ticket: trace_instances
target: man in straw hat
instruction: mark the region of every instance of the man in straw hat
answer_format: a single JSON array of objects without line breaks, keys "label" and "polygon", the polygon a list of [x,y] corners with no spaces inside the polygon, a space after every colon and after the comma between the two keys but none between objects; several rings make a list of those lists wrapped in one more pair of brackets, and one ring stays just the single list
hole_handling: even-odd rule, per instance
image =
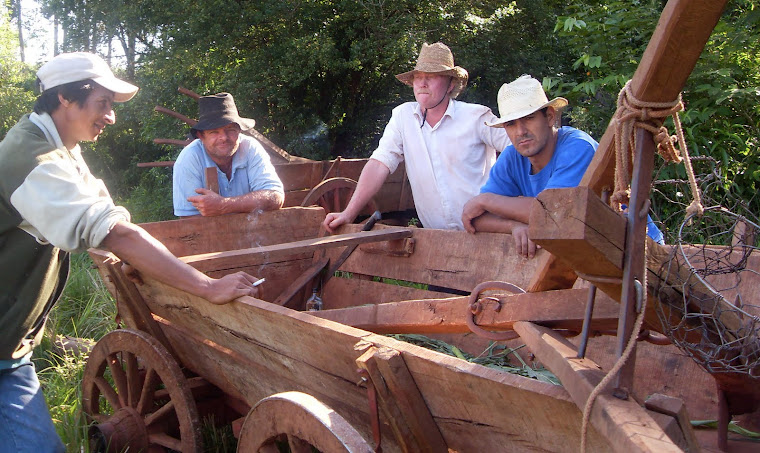
[{"label": "man in straw hat", "polygon": [[378,146],[361,173],[356,190],[344,212],[328,214],[323,224],[331,232],[340,225],[351,222],[380,188],[387,177],[404,160],[418,215],[424,227],[429,228],[462,230],[461,213],[465,202],[477,194],[495,160],[496,150],[502,150],[510,143],[504,130],[485,127],[485,123],[497,119],[488,107],[454,100],[467,85],[468,73],[463,68],[454,65],[453,55],[447,46],[439,42],[431,45],[423,44],[414,70],[395,76],[403,83],[412,87],[416,102],[407,102],[393,109],[392,115]]},{"label": "man in straw hat", "polygon": [[134,96],[139,88],[115,77],[106,63],[94,54],[78,52],[61,54],[42,66],[37,73],[41,90],[32,113],[21,118],[0,143],[0,421],[0,452],[63,452],[64,447],[54,427],[31,360],[32,349],[40,342],[48,313],[60,295],[68,274],[70,253],[84,251],[90,247],[106,248],[144,274],[217,303],[224,303],[244,295],[256,295],[255,278],[242,272],[219,279],[210,278],[174,257],[163,245],[130,221],[130,215],[124,208],[115,205],[102,181],[92,175],[81,155],[79,141],[96,141],[106,126],[115,123],[113,102],[126,102]]},{"label": "man in straw hat", "polygon": [[[240,117],[232,96],[229,92],[205,96],[199,99],[200,120],[190,131],[196,139],[182,150],[173,167],[173,199],[175,216],[213,216],[231,213],[244,213],[260,210],[264,211],[279,209],[284,201],[284,188],[267,153],[259,142],[250,136],[240,133],[254,128],[254,119]],[[208,189],[205,172],[208,167],[215,167],[219,186],[219,194]]]},{"label": "man in straw hat", "polygon": [[[528,222],[532,201],[543,189],[574,187],[579,184],[598,146],[597,142],[585,132],[568,126],[556,127],[561,109],[567,106],[567,99],[557,97],[549,101],[539,81],[527,75],[523,75],[514,81],[503,85],[498,92],[500,119],[487,124],[492,127],[505,129],[512,142],[501,154],[492,168],[487,182],[481,189],[480,194],[466,203],[462,215],[462,222],[468,232],[498,232],[513,234],[516,252],[525,257],[533,258],[537,246],[528,238]],[[656,234],[650,229],[650,234],[657,241]]]}]

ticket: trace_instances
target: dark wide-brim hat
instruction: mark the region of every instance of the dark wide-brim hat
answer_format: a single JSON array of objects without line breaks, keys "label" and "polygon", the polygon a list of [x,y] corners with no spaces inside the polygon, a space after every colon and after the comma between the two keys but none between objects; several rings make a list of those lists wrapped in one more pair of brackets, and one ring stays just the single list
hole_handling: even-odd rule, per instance
[{"label": "dark wide-brim hat", "polygon": [[412,86],[414,75],[419,72],[452,76],[456,82],[451,94],[451,98],[456,98],[463,90],[466,86],[468,81],[468,72],[463,68],[454,65],[454,60],[453,55],[449,47],[439,41],[430,45],[426,43],[423,44],[414,69],[410,71],[396,75],[396,78],[408,86]]},{"label": "dark wide-brim hat", "polygon": [[204,96],[198,99],[199,111],[199,120],[191,129],[191,135],[197,138],[196,132],[220,128],[232,123],[238,124],[242,131],[247,131],[253,129],[255,125],[255,120],[248,118],[240,117],[232,95],[228,93],[219,93],[214,95]]}]

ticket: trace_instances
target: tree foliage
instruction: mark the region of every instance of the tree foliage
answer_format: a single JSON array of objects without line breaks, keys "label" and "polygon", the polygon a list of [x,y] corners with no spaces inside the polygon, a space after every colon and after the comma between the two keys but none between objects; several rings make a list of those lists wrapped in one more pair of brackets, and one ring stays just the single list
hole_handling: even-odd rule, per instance
[{"label": "tree foliage", "polygon": [[34,98],[32,87],[32,73],[25,64],[18,61],[18,37],[10,22],[10,11],[4,4],[0,4],[0,137],[5,136],[6,132],[14,125],[23,114],[28,112],[33,104]]}]

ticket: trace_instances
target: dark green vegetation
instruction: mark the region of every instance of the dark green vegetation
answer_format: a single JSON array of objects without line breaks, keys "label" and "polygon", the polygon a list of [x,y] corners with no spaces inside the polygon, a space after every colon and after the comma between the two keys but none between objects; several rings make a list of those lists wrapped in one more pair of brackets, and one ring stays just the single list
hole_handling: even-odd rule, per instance
[{"label": "dark green vegetation", "polygon": [[[661,1],[525,0],[510,2],[455,0],[443,3],[427,1],[297,1],[193,2],[182,0],[121,2],[97,0],[84,3],[65,0],[42,0],[44,13],[57,16],[66,32],[61,50],[106,49],[104,43],[113,42],[114,53],[128,56],[115,61],[124,75],[142,88],[136,99],[117,108],[117,124],[109,128],[97,144],[86,145],[90,166],[141,221],[170,217],[170,169],[139,170],[134,163],[176,158],[178,148],[153,145],[152,138],[183,138],[188,129],[178,121],[152,111],[159,104],[194,117],[198,115],[194,102],[175,91],[181,85],[202,94],[227,91],[235,95],[241,113],[257,119],[257,129],[293,154],[316,159],[369,156],[395,104],[412,99],[412,92],[392,76],[412,68],[422,42],[444,41],[454,50],[456,62],[470,72],[470,86],[460,98],[496,107],[498,86],[526,72],[543,80],[550,96],[563,95],[571,101],[566,120],[600,138],[615,108],[616,95],[635,70],[665,2]],[[757,190],[760,179],[758,90],[760,74],[759,2],[755,0],[731,0],[683,94],[687,109],[683,121],[692,155],[713,156],[719,163],[721,182],[714,189],[745,200],[752,212],[758,212]],[[13,24],[4,17],[0,23],[0,136],[32,105],[33,70],[15,62]],[[684,178],[683,167],[671,165],[658,172],[659,179]],[[656,216],[664,220],[676,213],[669,202],[656,203]],[[674,190],[665,189],[667,197],[676,198]]]}]

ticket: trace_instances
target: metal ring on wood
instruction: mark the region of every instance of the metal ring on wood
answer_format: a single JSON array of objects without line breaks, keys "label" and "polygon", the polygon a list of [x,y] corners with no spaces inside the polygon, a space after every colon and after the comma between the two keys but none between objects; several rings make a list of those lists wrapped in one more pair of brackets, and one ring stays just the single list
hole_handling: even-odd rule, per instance
[{"label": "metal ring on wood", "polygon": [[[506,290],[513,294],[520,294],[525,292],[522,288],[510,283],[499,281],[487,281],[476,286],[472,292],[468,301],[468,312],[466,316],[466,322],[471,331],[477,335],[495,341],[501,341],[510,340],[518,337],[519,335],[513,331],[505,332],[494,332],[488,331],[482,328],[475,323],[475,316],[482,312],[483,308],[478,298],[482,292],[489,290]],[[500,303],[498,299],[491,297],[486,298],[493,300],[500,304],[496,309],[497,313],[501,308]]]}]

